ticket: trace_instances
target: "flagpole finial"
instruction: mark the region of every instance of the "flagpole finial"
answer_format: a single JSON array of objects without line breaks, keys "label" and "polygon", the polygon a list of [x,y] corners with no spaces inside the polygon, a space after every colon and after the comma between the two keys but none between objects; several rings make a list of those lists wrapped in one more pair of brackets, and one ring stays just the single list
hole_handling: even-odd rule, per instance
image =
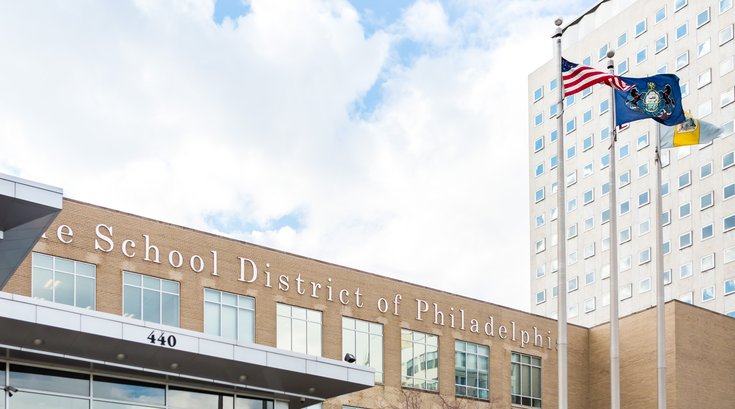
[{"label": "flagpole finial", "polygon": [[608,58],[613,58],[615,55],[615,51],[613,50],[608,50],[606,55],[607,55]]},{"label": "flagpole finial", "polygon": [[557,26],[561,26],[563,23],[563,19],[559,17],[560,18],[557,18],[554,22],[555,25]]}]

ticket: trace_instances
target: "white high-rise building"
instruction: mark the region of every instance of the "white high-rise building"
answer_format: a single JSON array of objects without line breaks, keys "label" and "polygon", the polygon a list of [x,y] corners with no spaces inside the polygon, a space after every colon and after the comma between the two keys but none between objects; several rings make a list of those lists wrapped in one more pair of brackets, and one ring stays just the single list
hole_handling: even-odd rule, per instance
[{"label": "white high-rise building", "polygon": [[[632,78],[672,72],[680,78],[684,108],[697,117],[724,127],[724,135],[710,144],[664,150],[662,160],[663,244],[666,300],[677,299],[735,317],[735,81],[734,0],[605,0],[578,19],[563,26],[562,54],[567,60],[607,71],[607,50],[614,50],[616,74]],[[611,94],[608,86],[598,85],[565,99],[564,134],[557,133],[558,66],[551,60],[529,75],[529,130],[531,293],[532,312],[551,317],[557,316],[557,241],[566,239],[569,323],[591,326],[609,320],[610,288],[610,198]],[[623,316],[656,305],[655,243],[656,218],[654,201],[656,179],[655,146],[656,121],[643,119],[618,132],[616,171],[618,223],[618,249],[620,312]],[[557,162],[564,159],[566,195],[565,237],[557,236]],[[564,140],[564,158],[557,158],[557,144]]]}]

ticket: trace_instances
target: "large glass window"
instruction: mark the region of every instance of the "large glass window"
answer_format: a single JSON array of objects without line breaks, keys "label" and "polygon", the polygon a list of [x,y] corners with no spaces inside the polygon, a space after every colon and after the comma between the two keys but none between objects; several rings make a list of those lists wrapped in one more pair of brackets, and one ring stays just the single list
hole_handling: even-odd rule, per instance
[{"label": "large glass window", "polygon": [[455,340],[455,388],[457,396],[465,396],[484,399],[488,399],[489,395],[489,382],[488,378],[489,364],[489,348],[486,346],[458,340]]},{"label": "large glass window", "polygon": [[179,326],[179,309],[180,287],[179,282],[123,271],[123,316],[173,326]]},{"label": "large glass window", "polygon": [[220,336],[243,342],[255,342],[254,336],[255,322],[255,299],[251,297],[205,288],[204,293],[205,302],[204,303],[204,333],[211,335]]},{"label": "large glass window", "polygon": [[512,354],[511,373],[511,387],[512,403],[532,407],[541,407],[541,358],[513,352]]},{"label": "large glass window", "polygon": [[433,391],[438,391],[439,378],[438,369],[438,336],[405,329],[401,329],[401,378],[402,386]]},{"label": "large glass window", "polygon": [[342,351],[343,355],[349,353],[355,356],[357,364],[371,367],[375,369],[375,383],[383,383],[383,325],[378,323],[369,322],[348,317],[342,317]]},{"label": "large glass window", "polygon": [[96,265],[38,253],[32,253],[32,296],[38,298],[62,304],[95,310],[96,274]]},{"label": "large glass window", "polygon": [[[67,409],[149,409],[153,408],[164,409],[207,409],[211,408],[246,409],[274,409],[274,401],[202,391],[197,391],[161,384],[56,370],[18,365],[10,365],[10,384],[19,389],[10,400],[12,409],[60,408]],[[0,367],[0,386],[5,382],[4,370]],[[3,408],[4,399],[0,399],[0,408]]]},{"label": "large glass window", "polygon": [[282,304],[277,304],[277,348],[313,355],[321,356],[322,348],[322,312],[320,311]]}]

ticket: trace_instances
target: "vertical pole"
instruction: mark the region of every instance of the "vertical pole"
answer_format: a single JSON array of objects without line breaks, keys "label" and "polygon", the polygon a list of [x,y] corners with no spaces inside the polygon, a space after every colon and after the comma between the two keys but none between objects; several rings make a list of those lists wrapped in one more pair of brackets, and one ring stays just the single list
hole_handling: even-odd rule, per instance
[{"label": "vertical pole", "polygon": [[[616,183],[616,154],[615,145],[617,138],[617,133],[615,115],[615,89],[610,86],[611,104],[611,123],[610,168],[610,365],[611,387],[611,409],[620,409],[620,370],[619,363],[620,359],[619,342],[619,309],[618,256],[617,206]],[[607,67],[610,74],[614,74],[614,51],[610,50],[607,54],[608,60]]]},{"label": "vertical pole", "polygon": [[566,245],[565,208],[565,176],[564,165],[565,161],[564,150],[564,127],[563,118],[564,108],[563,104],[564,96],[564,88],[561,69],[561,57],[562,19],[558,17],[555,21],[556,29],[554,38],[554,59],[557,69],[558,92],[557,141],[557,156],[558,160],[557,173],[557,184],[558,188],[557,197],[557,230],[558,290],[558,391],[558,409],[568,409],[568,357],[567,313]]},{"label": "vertical pole", "polygon": [[655,131],[656,143],[655,159],[656,165],[656,183],[653,196],[656,200],[655,217],[657,222],[656,227],[655,249],[656,259],[655,267],[656,275],[657,327],[657,379],[658,401],[658,409],[666,409],[666,353],[665,330],[664,281],[664,270],[662,244],[663,242],[663,227],[661,218],[662,214],[662,198],[660,193],[662,172],[661,149],[661,125],[656,122],[656,133]]}]

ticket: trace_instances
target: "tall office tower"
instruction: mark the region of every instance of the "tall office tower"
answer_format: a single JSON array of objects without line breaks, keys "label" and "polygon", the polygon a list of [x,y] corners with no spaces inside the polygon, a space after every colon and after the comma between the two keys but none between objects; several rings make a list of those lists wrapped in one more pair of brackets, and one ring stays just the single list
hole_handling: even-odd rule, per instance
[{"label": "tall office tower", "polygon": [[[604,0],[583,16],[565,26],[562,55],[568,60],[606,70],[608,50],[614,50],[615,73],[631,78],[672,72],[680,78],[684,109],[699,118],[724,127],[723,136],[709,144],[663,150],[661,184],[665,291],[665,300],[677,299],[735,317],[735,139],[733,129],[735,114],[735,53],[733,0]],[[562,135],[557,132],[558,67],[551,60],[529,75],[529,127],[531,295],[532,312],[551,317],[557,317],[557,247],[559,240],[566,240],[569,322],[589,326],[608,321],[610,298],[610,234],[618,234],[618,248],[620,315],[627,315],[656,305],[655,244],[655,218],[656,170],[655,153],[656,121],[640,120],[619,131],[616,145],[617,231],[610,233],[610,200],[611,92],[608,86],[598,85],[566,98]],[[557,211],[567,212],[563,238],[557,236]],[[565,183],[565,209],[557,209],[558,183]],[[557,181],[557,164],[564,160],[565,180]],[[557,144],[563,142],[564,158],[557,158]]]}]

